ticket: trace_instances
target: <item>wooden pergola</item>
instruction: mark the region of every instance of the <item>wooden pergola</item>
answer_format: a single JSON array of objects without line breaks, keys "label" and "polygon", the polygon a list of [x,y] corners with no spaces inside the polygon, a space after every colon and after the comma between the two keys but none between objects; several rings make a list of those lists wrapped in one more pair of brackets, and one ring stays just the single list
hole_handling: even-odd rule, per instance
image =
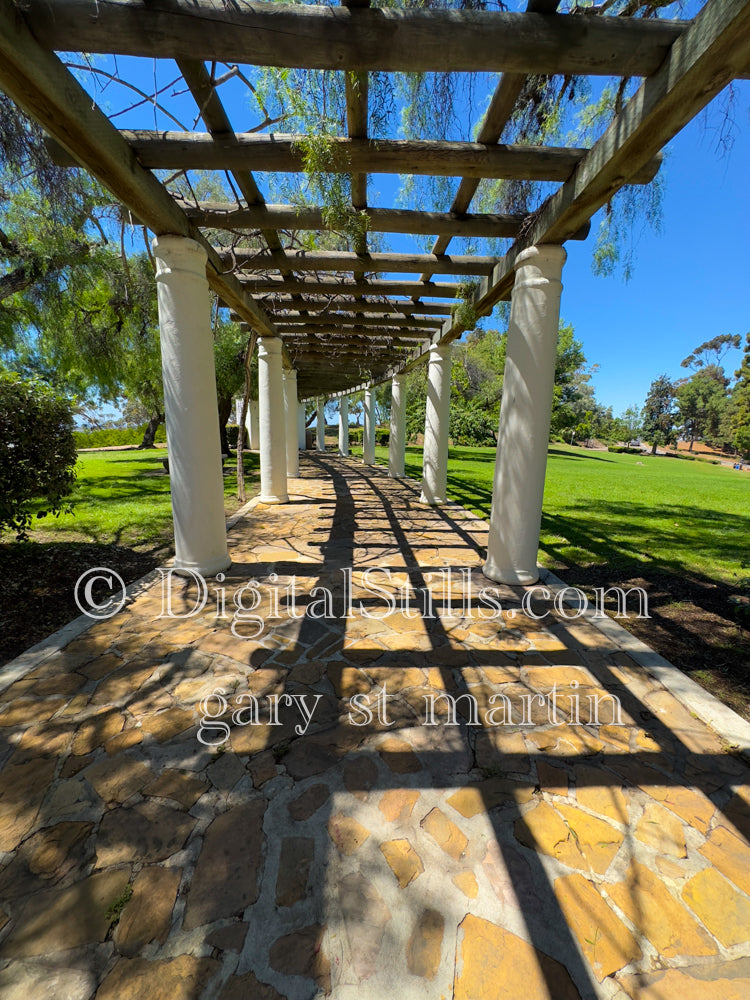
[{"label": "wooden pergola", "polygon": [[[294,399],[347,394],[399,376],[419,359],[430,358],[425,477],[435,464],[437,478],[423,489],[428,503],[444,500],[444,457],[447,452],[446,348],[465,331],[461,310],[452,310],[461,275],[475,280],[471,313],[479,318],[512,294],[519,266],[536,247],[548,251],[587,235],[591,216],[625,184],[649,184],[659,169],[662,147],[731,81],[750,73],[750,0],[709,0],[694,20],[682,21],[556,13],[557,0],[530,0],[526,13],[371,7],[359,0],[339,7],[183,0],[0,0],[0,87],[47,131],[58,163],[86,167],[158,240],[184,240],[197,250],[211,288],[236,317],[258,333],[261,370],[261,459],[266,464],[265,499],[284,500],[287,493],[272,452],[287,443],[286,474],[295,470],[289,417],[283,418],[281,366],[295,382]],[[344,72],[348,134],[333,139],[329,171],[350,174],[352,208],[367,215],[369,232],[435,236],[430,254],[370,253],[364,231],[352,252],[304,252],[285,246],[284,230],[326,230],[325,208],[267,204],[254,176],[258,171],[298,172],[305,168],[298,135],[235,133],[206,62],[213,61]],[[475,142],[372,140],[368,138],[368,75],[375,72],[502,73]],[[55,53],[71,51],[175,60],[207,131],[196,133],[118,130]],[[639,88],[590,149],[505,145],[501,141],[529,74],[643,78]],[[460,177],[450,212],[414,211],[368,207],[368,176],[381,173]],[[560,184],[531,215],[472,213],[470,209],[482,177]],[[241,199],[235,203],[192,203],[172,196],[153,172],[197,169],[229,171]],[[514,438],[503,439],[509,457],[525,429],[543,438],[550,422],[539,356],[518,376],[534,397],[539,405]],[[170,350],[184,350],[184,324],[192,322],[161,298],[166,384]],[[503,257],[450,254],[455,237],[513,239]],[[504,533],[517,535],[525,500],[508,501],[515,488],[501,469],[495,481],[509,522]],[[225,560],[218,526],[208,555],[183,555],[184,566],[214,571]],[[537,276],[558,283],[564,254],[534,257]],[[177,541],[192,553],[196,501],[187,502]],[[237,249],[230,234],[260,232],[265,249]],[[192,388],[172,386],[166,403],[178,414]],[[556,338],[559,295],[552,290],[546,323]],[[537,480],[542,452],[535,446],[531,467],[513,475]],[[226,231],[227,242],[210,243],[205,232]],[[173,464],[180,461],[180,445],[173,430]],[[515,325],[524,332],[522,302]],[[507,582],[525,582],[523,572]]]}]

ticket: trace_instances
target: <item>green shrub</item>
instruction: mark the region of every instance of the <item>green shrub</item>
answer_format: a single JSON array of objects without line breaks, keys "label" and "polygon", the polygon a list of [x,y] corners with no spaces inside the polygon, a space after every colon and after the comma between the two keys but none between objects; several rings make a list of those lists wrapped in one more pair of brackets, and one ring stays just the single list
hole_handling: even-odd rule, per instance
[{"label": "green shrub", "polygon": [[497,427],[495,421],[478,406],[467,406],[460,408],[452,408],[450,415],[450,436],[455,445],[466,446],[495,445]]},{"label": "green shrub", "polygon": [[[77,449],[135,445],[141,445],[147,424],[144,424],[136,428],[122,428],[88,431],[74,431],[75,442]],[[166,442],[166,430],[163,424],[156,430],[155,442]]]},{"label": "green shrub", "polygon": [[389,445],[390,437],[390,432],[388,428],[376,428],[375,433],[375,441],[378,446],[386,447]]},{"label": "green shrub", "polygon": [[349,431],[349,442],[353,445],[362,445],[363,441],[363,428],[359,427],[350,428]]},{"label": "green shrub", "polygon": [[15,373],[0,373],[0,531],[15,530],[18,541],[26,538],[33,516],[42,517],[49,513],[57,514],[71,507],[64,500],[71,492],[75,480],[76,448],[73,433],[73,412],[69,401],[40,380],[25,380]]},{"label": "green shrub", "polygon": [[615,445],[609,445],[607,449],[609,453],[626,454],[637,454],[639,455],[644,454],[640,448]]}]

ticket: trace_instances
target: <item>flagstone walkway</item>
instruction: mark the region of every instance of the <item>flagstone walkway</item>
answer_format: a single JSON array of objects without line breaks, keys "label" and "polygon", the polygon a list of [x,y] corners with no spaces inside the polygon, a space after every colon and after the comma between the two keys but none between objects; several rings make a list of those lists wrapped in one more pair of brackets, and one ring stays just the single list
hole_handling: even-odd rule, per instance
[{"label": "flagstone walkway", "polygon": [[[610,638],[587,621],[524,615],[521,589],[495,588],[503,613],[480,597],[486,525],[458,507],[420,507],[415,484],[334,456],[307,455],[287,506],[255,506],[229,534],[233,569],[209,586],[204,608],[197,584],[174,580],[169,618],[158,581],[112,618],[96,624],[0,693],[0,995],[6,1000],[272,1000],[416,998],[470,1000],[748,1000],[750,992],[750,771],[748,766]],[[621,699],[622,717],[617,720],[609,693]],[[599,726],[591,721],[598,695]]]}]

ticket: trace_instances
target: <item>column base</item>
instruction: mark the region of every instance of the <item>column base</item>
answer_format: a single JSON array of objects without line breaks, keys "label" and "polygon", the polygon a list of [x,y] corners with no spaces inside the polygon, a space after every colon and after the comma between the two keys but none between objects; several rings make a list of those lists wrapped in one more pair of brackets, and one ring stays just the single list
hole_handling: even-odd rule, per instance
[{"label": "column base", "polygon": [[258,502],[266,504],[283,504],[289,502],[288,494],[284,494],[267,496],[258,496]]},{"label": "column base", "polygon": [[192,576],[196,574],[205,578],[214,576],[218,573],[226,570],[231,567],[232,562],[231,558],[227,552],[226,554],[209,561],[202,563],[190,560],[175,558],[172,569],[177,575],[184,576]]},{"label": "column base", "polygon": [[389,471],[388,473],[388,477],[396,479],[405,478],[405,474],[403,473],[394,473]]},{"label": "column base", "polygon": [[483,575],[494,582],[514,586],[528,586],[537,583],[540,578],[539,568],[535,566],[533,571],[498,565],[493,559],[488,558],[483,567]]},{"label": "column base", "polygon": [[427,498],[423,492],[420,496],[419,502],[424,505],[431,506],[441,506],[447,504],[448,500],[445,498]]}]

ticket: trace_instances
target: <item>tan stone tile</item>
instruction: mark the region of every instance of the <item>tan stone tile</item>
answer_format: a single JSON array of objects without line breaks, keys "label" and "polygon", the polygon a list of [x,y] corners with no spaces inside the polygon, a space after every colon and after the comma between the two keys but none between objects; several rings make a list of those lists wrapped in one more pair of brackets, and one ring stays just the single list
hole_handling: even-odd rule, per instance
[{"label": "tan stone tile", "polygon": [[608,905],[593,884],[577,873],[556,879],[554,883],[554,892],[568,925],[574,932],[586,957],[600,982],[608,976],[641,957],[641,950],[631,932]]},{"label": "tan stone tile", "polygon": [[172,799],[180,803],[185,809],[189,809],[208,788],[205,782],[196,778],[191,774],[171,769],[167,769],[143,787],[143,795]]},{"label": "tan stone tile", "polygon": [[170,930],[172,913],[180,883],[181,871],[155,866],[150,866],[141,870],[134,880],[132,897],[125,906],[115,930],[113,938],[119,952],[129,957],[135,956],[143,947],[153,941],[163,944]]},{"label": "tan stone tile", "polygon": [[104,758],[88,768],[83,775],[106,803],[115,802],[120,804],[142,789],[152,776],[151,769],[146,762],[135,759],[124,754],[113,757]]},{"label": "tan stone tile", "polygon": [[745,840],[734,833],[722,827],[717,826],[712,832],[705,844],[700,849],[700,853],[727,878],[750,896],[750,847]]},{"label": "tan stone tile", "polygon": [[737,975],[733,974],[732,963],[723,963],[715,973],[711,965],[685,970],[672,969],[650,975],[636,974],[617,978],[631,1000],[746,1000],[750,995],[750,977],[746,965],[743,971],[737,970]]},{"label": "tan stone tile", "polygon": [[445,921],[443,915],[434,909],[426,909],[421,913],[407,944],[406,954],[407,960],[407,966],[411,974],[428,980],[433,980],[439,968]]},{"label": "tan stone tile", "polygon": [[476,899],[478,895],[478,885],[476,877],[472,871],[467,869],[452,877],[453,884],[469,899]]},{"label": "tan stone tile", "polygon": [[387,841],[381,844],[380,849],[402,889],[415,880],[424,870],[424,866],[419,855],[407,839]]},{"label": "tan stone tile", "polygon": [[620,788],[614,783],[613,776],[603,769],[584,766],[575,767],[576,783],[576,797],[578,804],[600,815],[605,816],[624,825],[628,825],[628,804]]},{"label": "tan stone tile", "polygon": [[645,806],[643,815],[639,821],[635,831],[636,838],[660,854],[678,858],[685,858],[687,854],[683,825],[675,815],[656,802],[649,802]]},{"label": "tan stone tile", "polygon": [[534,785],[529,782],[525,783],[498,777],[494,777],[462,787],[445,801],[467,819],[481,813],[486,812],[498,806],[514,803],[521,804],[530,801],[534,794]]},{"label": "tan stone tile", "polygon": [[391,921],[391,913],[374,885],[360,871],[346,876],[340,880],[338,887],[339,904],[350,952],[351,969],[341,970],[345,975],[361,982],[371,978],[375,973],[385,931]]},{"label": "tan stone tile", "polygon": [[625,879],[606,888],[607,894],[632,922],[638,931],[649,940],[663,959],[681,956],[696,956],[716,954],[717,948],[706,932],[671,894],[659,878],[642,864],[633,860],[628,868]]},{"label": "tan stone tile", "polygon": [[701,792],[695,789],[678,786],[641,786],[647,793],[660,802],[691,826],[706,834],[715,809],[710,800]]},{"label": "tan stone tile", "polygon": [[200,995],[208,982],[220,967],[214,959],[182,955],[176,958],[154,961],[138,958],[123,958],[118,961],[102,982],[97,993],[97,1000],[142,1000],[145,996],[152,1000],[191,1000]]},{"label": "tan stone tile", "polygon": [[509,931],[490,922],[468,914],[460,924],[456,956],[453,1000],[581,1000],[564,967]]},{"label": "tan stone tile", "polygon": [[391,771],[395,774],[415,773],[421,770],[422,766],[416,754],[408,743],[395,737],[388,737],[379,743],[377,749],[383,760]]},{"label": "tan stone tile", "polygon": [[556,858],[570,867],[582,870],[591,870],[601,875],[606,871],[623,841],[623,835],[602,820],[596,819],[579,809],[562,804],[553,807],[546,802],[541,802],[515,822],[515,835],[520,842],[531,848]]},{"label": "tan stone tile", "polygon": [[328,833],[340,854],[347,856],[355,852],[370,836],[370,832],[356,820],[341,813],[331,816],[328,822]]},{"label": "tan stone tile", "polygon": [[193,711],[188,709],[170,708],[152,715],[147,715],[142,719],[141,726],[143,732],[153,735],[159,743],[165,742],[186,731],[196,724]]},{"label": "tan stone tile", "polygon": [[441,849],[456,861],[461,860],[465,853],[468,843],[468,839],[457,825],[450,820],[439,808],[435,807],[422,819],[420,826],[437,842]]},{"label": "tan stone tile", "polygon": [[389,823],[403,822],[409,818],[420,795],[419,791],[403,789],[391,789],[384,792],[379,803],[379,808]]},{"label": "tan stone tile", "polygon": [[713,935],[726,947],[747,943],[750,939],[750,901],[740,893],[718,872],[710,867],[700,872],[685,884],[681,894],[683,899]]}]

